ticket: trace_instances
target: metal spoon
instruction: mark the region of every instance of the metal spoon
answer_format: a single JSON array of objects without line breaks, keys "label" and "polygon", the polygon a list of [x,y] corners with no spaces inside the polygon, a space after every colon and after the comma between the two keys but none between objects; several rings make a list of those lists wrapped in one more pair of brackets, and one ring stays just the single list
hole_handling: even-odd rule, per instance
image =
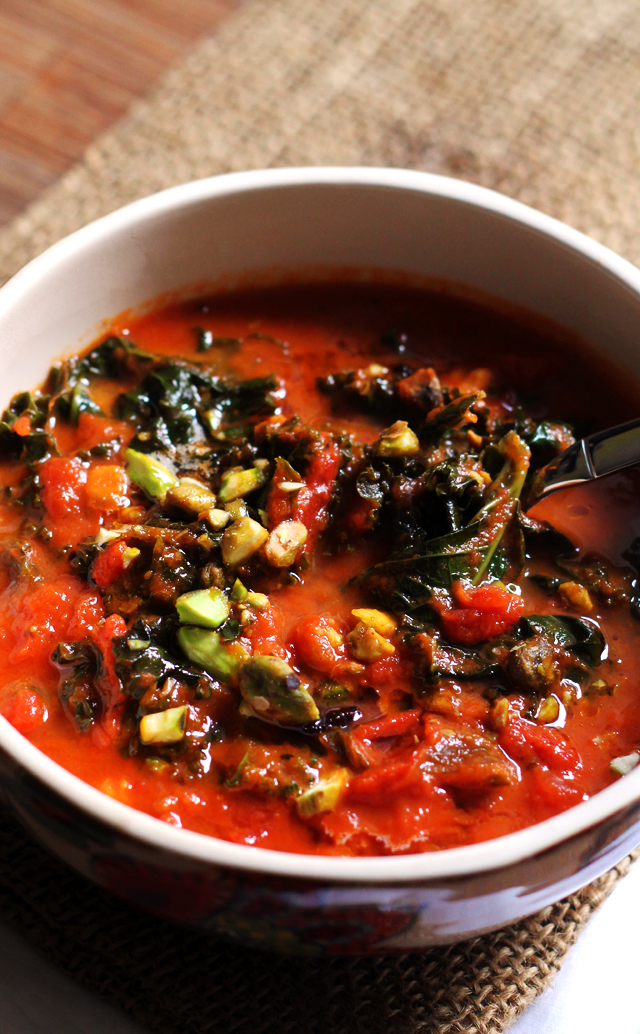
[{"label": "metal spoon", "polygon": [[537,472],[523,504],[523,509],[528,510],[541,499],[558,490],[597,479],[640,463],[640,418],[609,429],[598,432],[578,441]]}]

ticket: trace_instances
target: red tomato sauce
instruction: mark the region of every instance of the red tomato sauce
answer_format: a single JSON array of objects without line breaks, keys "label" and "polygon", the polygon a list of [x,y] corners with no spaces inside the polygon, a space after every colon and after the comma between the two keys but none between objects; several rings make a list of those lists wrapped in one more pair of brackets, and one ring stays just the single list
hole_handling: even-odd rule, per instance
[{"label": "red tomato sauce", "polygon": [[[548,459],[576,436],[635,416],[637,401],[610,371],[587,357],[575,362],[575,343],[554,328],[454,297],[396,286],[332,284],[247,291],[116,318],[109,333],[153,357],[116,349],[116,366],[61,367],[41,392],[7,410],[1,447],[0,576],[1,713],[32,742],[90,785],[163,821],[235,842],[297,852],[362,855],[436,850],[493,838],[536,823],[586,799],[620,777],[615,762],[640,748],[635,571],[627,549],[640,532],[640,476],[634,471],[552,497],[532,510],[538,528],[521,530],[515,500],[536,456]],[[239,401],[208,380],[141,403],[142,379],[176,356],[231,384],[274,375],[267,406]],[[208,591],[228,615],[217,627],[183,617],[177,599]],[[155,459],[174,479],[165,499],[150,494],[133,467],[130,450]],[[555,545],[531,548],[547,521],[576,546],[558,568]],[[255,486],[223,502],[227,474],[251,470]],[[145,717],[171,716],[175,739],[154,741]],[[146,632],[140,621],[163,620],[154,663]],[[262,544],[236,563],[232,551],[251,532]],[[194,493],[194,482],[204,501],[184,508],[178,488]],[[197,659],[214,644],[217,652],[208,667]],[[116,400],[133,391],[133,409]]]}]

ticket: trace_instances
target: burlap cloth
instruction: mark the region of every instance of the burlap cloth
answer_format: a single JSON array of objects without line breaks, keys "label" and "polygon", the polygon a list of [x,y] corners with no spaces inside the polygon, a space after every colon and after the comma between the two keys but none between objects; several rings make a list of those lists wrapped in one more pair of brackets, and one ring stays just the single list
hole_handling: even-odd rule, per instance
[{"label": "burlap cloth", "polygon": [[[495,187],[573,224],[636,261],[640,259],[640,22],[638,0],[344,0],[250,0],[170,75],[152,96],[134,105],[128,117],[88,149],[83,160],[0,235],[0,276],[8,276],[46,246],[82,224],[144,194],[196,177],[245,168],[302,164],[364,164],[405,166],[450,174]],[[133,911],[73,875],[33,846],[8,818],[0,824],[0,912],[50,958],[151,1029],[176,1034],[195,1032],[349,1032],[475,1034],[503,1031],[552,978],[585,922],[628,868],[628,861],[581,893],[507,930],[454,947],[387,960],[305,960],[273,957],[211,942]]]}]

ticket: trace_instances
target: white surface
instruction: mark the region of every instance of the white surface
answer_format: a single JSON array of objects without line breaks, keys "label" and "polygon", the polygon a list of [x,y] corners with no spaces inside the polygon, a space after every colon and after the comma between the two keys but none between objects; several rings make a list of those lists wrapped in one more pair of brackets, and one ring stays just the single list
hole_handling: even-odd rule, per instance
[{"label": "white surface", "polygon": [[511,1029],[512,1034],[626,1034],[640,1034],[640,958],[638,924],[640,916],[640,863],[637,863],[620,883],[598,913],[593,918],[571,951],[553,986],[535,1001]]},{"label": "white surface", "polygon": [[[27,265],[0,290],[0,400],[43,376],[54,358],[94,335],[100,322],[168,291],[183,291],[188,284],[229,285],[269,274],[279,280],[284,270],[305,275],[329,269],[381,269],[458,285],[525,306],[580,333],[600,352],[640,382],[640,271],[605,247],[561,223],[503,195],[461,180],[404,170],[372,168],[309,168],[264,170],[220,176],[179,186],[127,206],[63,239]],[[379,857],[347,857],[279,852],[236,844],[182,829],[135,810],[84,783],[39,751],[0,715],[0,744],[6,753],[45,784],[89,814],[147,845],[152,863],[156,847],[211,864],[312,879],[401,885],[408,881],[476,874],[527,860],[585,830],[593,829],[640,798],[640,767],[590,799],[535,826],[492,840],[442,851]],[[489,926],[505,914],[484,913],[480,926]],[[470,932],[479,926],[472,921],[456,931]],[[553,853],[548,864],[561,865],[560,854]],[[451,922],[456,922],[453,907],[444,905]]]},{"label": "white surface", "polygon": [[[640,866],[639,862],[618,886],[599,912],[590,922],[571,952],[553,986],[535,1002],[510,1030],[514,1034],[640,1034],[640,991],[638,935],[638,919],[640,915]],[[119,1011],[76,985],[54,966],[41,958],[12,930],[0,923],[0,1034],[148,1034]]]},{"label": "white surface", "polygon": [[0,1034],[147,1034],[143,1029],[132,1023],[124,1014],[74,983],[53,965],[39,956],[14,931],[0,923]]}]

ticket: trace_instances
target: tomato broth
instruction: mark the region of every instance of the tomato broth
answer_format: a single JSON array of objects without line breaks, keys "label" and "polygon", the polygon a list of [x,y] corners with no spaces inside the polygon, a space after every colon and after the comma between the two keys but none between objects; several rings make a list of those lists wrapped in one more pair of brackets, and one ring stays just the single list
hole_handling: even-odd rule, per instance
[{"label": "tomato broth", "polygon": [[526,497],[536,471],[581,435],[635,416],[637,398],[601,363],[554,327],[444,293],[390,284],[295,285],[249,290],[120,316],[87,353],[55,365],[43,389],[14,397],[0,424],[1,647],[0,710],[16,728],[53,759],[99,790],[169,823],[244,844],[298,852],[365,856],[442,849],[494,838],[542,820],[592,796],[640,761],[640,706],[637,665],[640,477],[633,471],[553,496],[527,512]]}]

